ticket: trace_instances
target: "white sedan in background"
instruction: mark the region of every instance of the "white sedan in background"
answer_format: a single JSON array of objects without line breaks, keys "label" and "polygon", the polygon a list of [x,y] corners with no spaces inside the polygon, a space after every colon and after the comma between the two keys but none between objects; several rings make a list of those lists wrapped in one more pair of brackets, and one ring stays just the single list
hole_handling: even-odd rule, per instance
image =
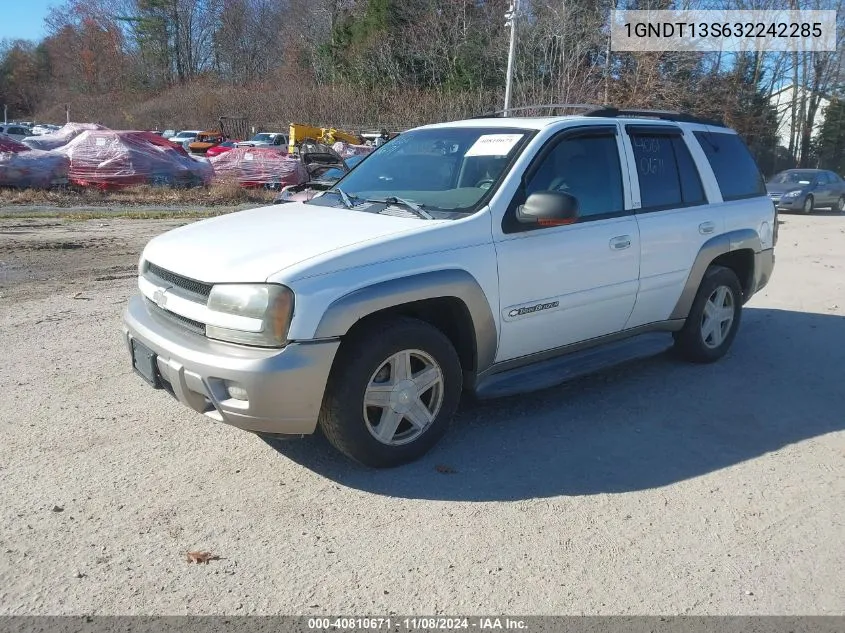
[{"label": "white sedan in background", "polygon": [[32,132],[30,128],[17,124],[10,123],[12,124],[0,124],[0,134],[10,137],[17,141],[21,141],[25,138],[31,136]]}]

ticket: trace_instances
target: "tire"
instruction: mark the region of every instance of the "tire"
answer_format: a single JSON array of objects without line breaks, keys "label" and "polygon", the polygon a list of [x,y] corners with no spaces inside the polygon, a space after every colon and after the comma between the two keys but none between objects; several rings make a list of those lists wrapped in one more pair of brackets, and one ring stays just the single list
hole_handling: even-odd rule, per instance
[{"label": "tire", "polygon": [[814,200],[812,195],[808,195],[803,206],[803,214],[812,214],[814,207]]},{"label": "tire", "polygon": [[[420,320],[402,317],[372,322],[354,332],[341,346],[330,374],[319,418],[319,427],[332,445],[345,455],[366,466],[377,468],[394,467],[414,461],[429,451],[447,431],[449,422],[457,407],[462,389],[462,371],[458,356],[451,342],[441,331]],[[423,385],[412,385],[413,379],[436,379],[440,380],[418,394]],[[377,402],[385,404],[365,406],[365,395],[369,403]]]},{"label": "tire", "polygon": [[834,210],[835,210],[841,213],[845,211],[845,196],[840,196],[837,201],[836,205],[834,206]]},{"label": "tire", "polygon": [[[676,352],[686,360],[699,363],[711,363],[724,356],[732,344],[740,325],[742,310],[742,289],[736,274],[729,268],[714,265],[707,269],[683,328],[674,334]],[[723,309],[722,316],[713,312],[720,307]],[[718,322],[714,326],[714,318]]]}]

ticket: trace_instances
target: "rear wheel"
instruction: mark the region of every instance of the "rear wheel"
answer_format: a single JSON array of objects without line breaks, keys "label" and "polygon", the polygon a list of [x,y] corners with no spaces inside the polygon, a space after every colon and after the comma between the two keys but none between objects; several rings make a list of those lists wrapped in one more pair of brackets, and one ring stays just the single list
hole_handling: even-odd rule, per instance
[{"label": "rear wheel", "polygon": [[841,213],[841,212],[845,212],[845,196],[840,196],[834,208]]},{"label": "rear wheel", "polygon": [[729,349],[736,335],[741,320],[742,298],[742,289],[736,274],[730,269],[720,266],[711,266],[706,272],[683,328],[674,335],[676,351],[684,358],[693,362],[708,363],[720,359]]},{"label": "rear wheel", "polygon": [[434,327],[422,321],[403,317],[388,321],[375,322],[357,331],[343,344],[334,363],[320,415],[319,424],[325,436],[336,448],[352,459],[371,467],[393,467],[418,459],[434,446],[447,430],[449,421],[457,407],[462,387],[462,372],[457,354],[448,338]]}]

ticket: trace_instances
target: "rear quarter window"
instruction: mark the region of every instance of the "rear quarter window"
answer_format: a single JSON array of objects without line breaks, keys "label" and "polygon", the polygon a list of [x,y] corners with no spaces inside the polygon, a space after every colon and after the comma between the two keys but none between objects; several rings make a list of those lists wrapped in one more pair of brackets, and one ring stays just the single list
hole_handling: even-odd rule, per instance
[{"label": "rear quarter window", "polygon": [[737,134],[695,131],[694,135],[702,148],[713,171],[724,200],[727,201],[766,195],[765,182],[757,165],[746,145]]}]

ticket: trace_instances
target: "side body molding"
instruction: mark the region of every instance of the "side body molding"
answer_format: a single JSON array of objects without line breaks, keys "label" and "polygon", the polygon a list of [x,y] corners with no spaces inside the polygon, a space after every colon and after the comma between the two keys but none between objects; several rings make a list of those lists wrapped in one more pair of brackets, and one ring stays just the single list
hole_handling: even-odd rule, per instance
[{"label": "side body molding", "polygon": [[719,256],[734,251],[745,249],[750,249],[756,254],[762,250],[762,243],[757,233],[751,229],[740,229],[715,236],[703,244],[693,264],[687,281],[675,307],[668,319],[685,319],[688,315],[697,292],[706,271],[711,262]]},{"label": "side body molding", "polygon": [[330,338],[344,335],[359,320],[377,311],[422,300],[438,298],[458,298],[464,305],[471,320],[475,338],[475,368],[480,372],[492,366],[496,352],[498,336],[490,305],[484,292],[474,277],[463,269],[448,269],[418,274],[385,281],[354,291],[335,300],[324,313],[317,327],[314,338]]}]

